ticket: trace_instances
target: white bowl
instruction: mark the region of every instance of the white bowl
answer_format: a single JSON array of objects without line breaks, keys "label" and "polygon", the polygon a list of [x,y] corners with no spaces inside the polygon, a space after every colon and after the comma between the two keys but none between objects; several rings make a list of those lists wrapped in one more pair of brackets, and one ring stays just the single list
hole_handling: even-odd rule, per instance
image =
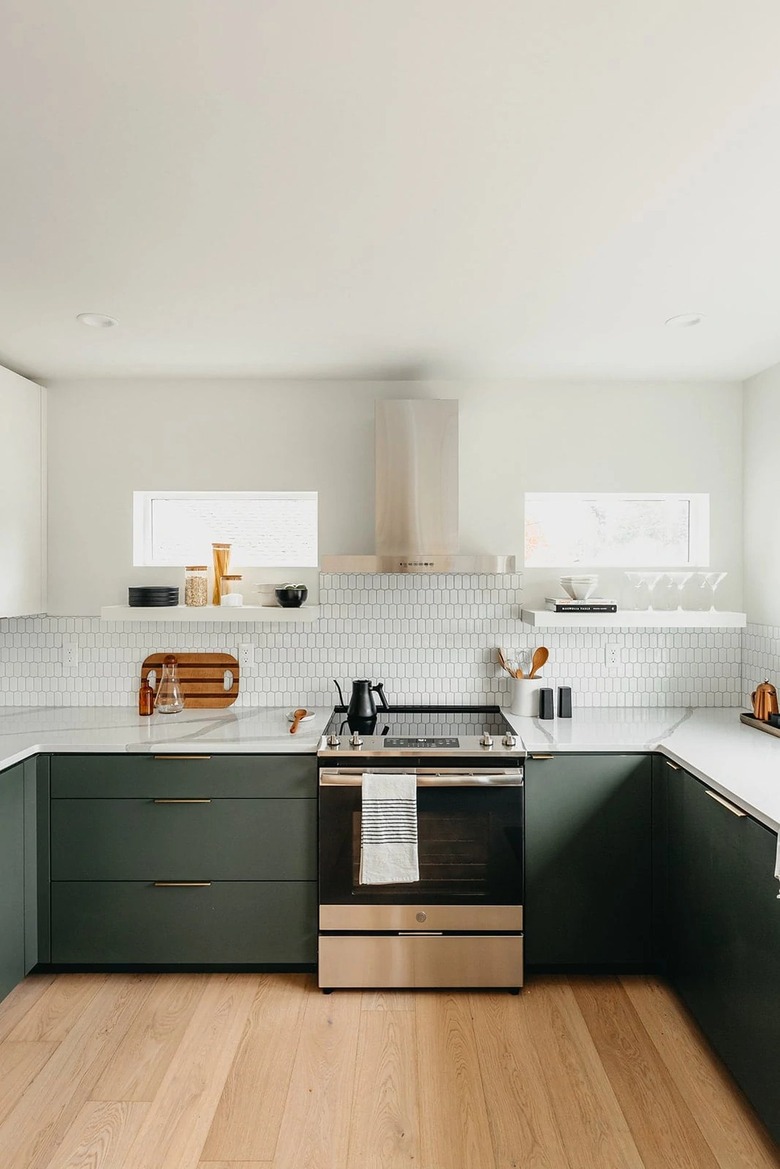
[{"label": "white bowl", "polygon": [[561,578],[560,583],[565,592],[574,600],[586,600],[594,593],[598,583],[598,578],[595,577],[587,579],[573,579]]}]

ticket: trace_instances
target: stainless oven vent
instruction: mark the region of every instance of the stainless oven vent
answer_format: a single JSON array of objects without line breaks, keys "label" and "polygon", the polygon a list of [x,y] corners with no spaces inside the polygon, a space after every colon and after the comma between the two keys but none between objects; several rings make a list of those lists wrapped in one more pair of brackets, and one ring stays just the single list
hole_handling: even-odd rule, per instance
[{"label": "stainless oven vent", "polygon": [[322,557],[323,572],[392,573],[506,573],[515,571],[515,556],[458,553],[458,401],[435,399],[393,399],[375,403],[375,554],[365,555],[334,555]]}]

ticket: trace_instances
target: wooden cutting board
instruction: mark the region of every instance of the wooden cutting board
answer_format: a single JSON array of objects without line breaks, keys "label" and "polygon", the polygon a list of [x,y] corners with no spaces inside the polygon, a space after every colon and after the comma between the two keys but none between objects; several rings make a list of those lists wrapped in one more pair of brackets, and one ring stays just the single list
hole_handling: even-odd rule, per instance
[{"label": "wooden cutting board", "polygon": [[[185,708],[225,708],[235,703],[239,690],[239,663],[233,655],[221,653],[176,653],[177,672],[182,689]],[[142,664],[142,679],[146,679],[152,670],[156,676],[152,684],[155,690],[162,673],[162,664],[168,653],[159,653],[148,656]],[[229,689],[225,689],[225,671],[232,673],[232,681]]]}]

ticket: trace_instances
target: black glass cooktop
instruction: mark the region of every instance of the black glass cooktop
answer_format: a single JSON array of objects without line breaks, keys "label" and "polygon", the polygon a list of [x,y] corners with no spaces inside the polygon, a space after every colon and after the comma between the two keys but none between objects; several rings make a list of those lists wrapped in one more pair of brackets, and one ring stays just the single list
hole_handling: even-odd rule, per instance
[{"label": "black glass cooktop", "polygon": [[473,736],[480,736],[486,731],[493,736],[502,736],[512,729],[498,706],[396,706],[388,711],[377,711],[376,720],[359,720],[356,726],[351,726],[345,708],[337,706],[325,730],[325,735],[346,735],[356,728],[362,734],[385,737],[385,745],[388,749],[418,745],[423,749],[458,748],[458,739]]}]

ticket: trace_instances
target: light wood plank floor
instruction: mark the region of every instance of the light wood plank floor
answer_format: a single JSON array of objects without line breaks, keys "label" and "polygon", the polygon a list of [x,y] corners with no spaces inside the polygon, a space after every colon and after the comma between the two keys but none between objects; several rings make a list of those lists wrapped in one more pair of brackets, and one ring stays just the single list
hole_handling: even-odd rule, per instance
[{"label": "light wood plank floor", "polygon": [[501,993],[339,992],[323,997],[308,976],[231,974],[31,976],[0,1005],[0,1169],[397,1169],[414,1165],[426,1169],[780,1169],[780,1154],[671,991],[654,978],[532,978],[520,998]]}]

